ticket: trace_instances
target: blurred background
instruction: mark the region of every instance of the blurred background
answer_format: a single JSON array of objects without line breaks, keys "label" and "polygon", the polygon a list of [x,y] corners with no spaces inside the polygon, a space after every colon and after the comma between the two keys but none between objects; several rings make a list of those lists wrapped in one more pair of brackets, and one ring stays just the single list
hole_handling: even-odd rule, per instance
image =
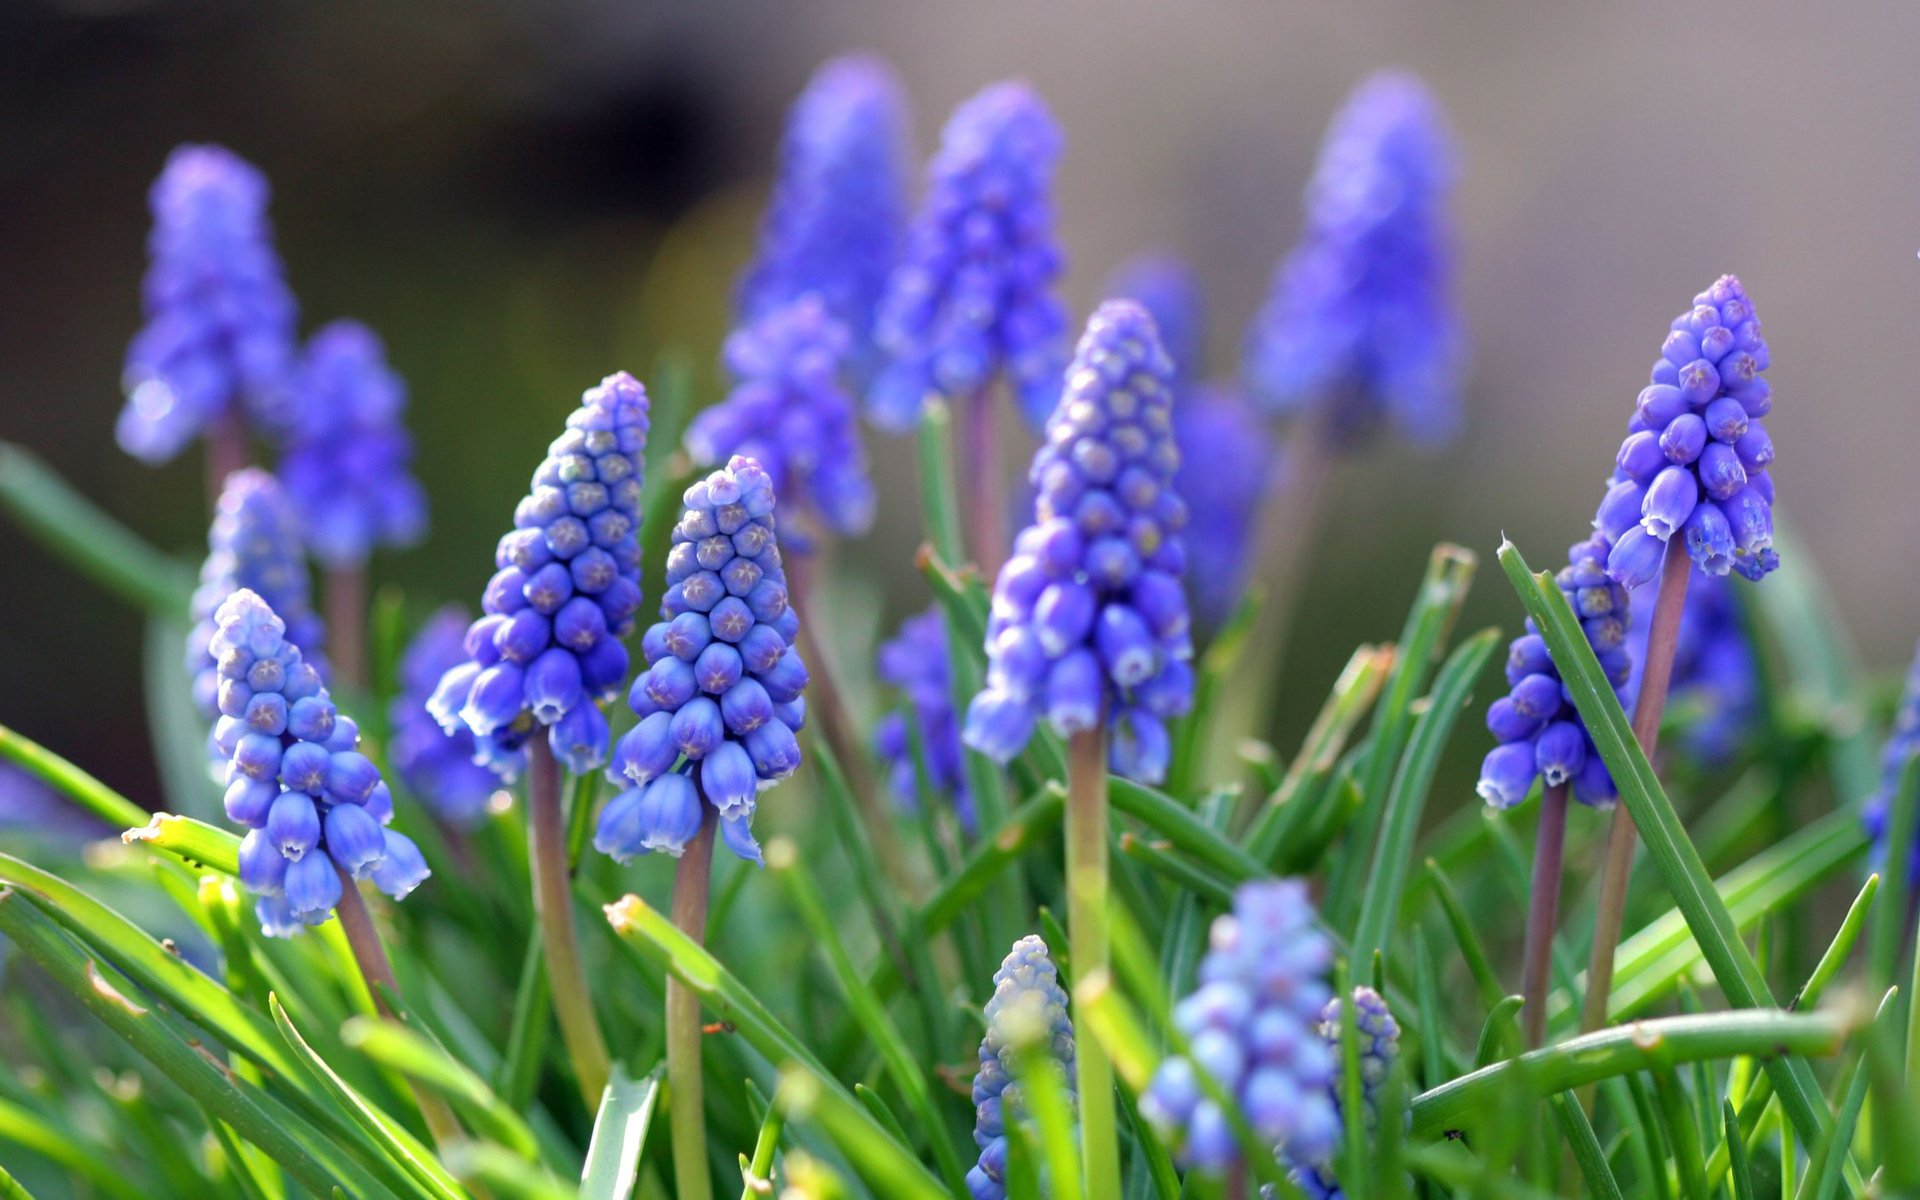
[{"label": "blurred background", "polygon": [[[138,323],[149,183],[176,142],[218,140],[262,167],[274,183],[273,220],[306,331],[339,315],[371,322],[409,383],[419,472],[433,499],[431,541],[374,565],[420,611],[449,598],[475,607],[494,545],[539,454],[583,389],[618,367],[646,376],[672,351],[691,362],[700,403],[718,397],[717,352],[771,173],[785,107],[824,57],[868,47],[895,62],[914,97],[917,155],[929,154],[948,110],[990,80],[1022,75],[1043,91],[1069,135],[1058,192],[1072,310],[1083,317],[1108,271],[1137,250],[1168,247],[1196,262],[1209,290],[1211,370],[1232,370],[1242,330],[1300,225],[1299,201],[1325,121],[1363,74],[1397,64],[1422,74],[1448,109],[1464,158],[1457,198],[1462,300],[1474,348],[1464,435],[1446,455],[1419,458],[1390,446],[1340,468],[1294,618],[1278,744],[1291,747],[1354,643],[1394,637],[1433,541],[1450,538],[1483,554],[1482,578],[1462,627],[1519,625],[1519,607],[1490,559],[1504,529],[1543,567],[1584,531],[1632,404],[1671,317],[1720,272],[1738,271],[1755,297],[1774,355],[1780,511],[1814,555],[1869,664],[1896,672],[1920,630],[1920,420],[1914,408],[1920,275],[1920,78],[1910,69],[1920,7],[1889,3],[1823,10],[1794,3],[1513,7],[1499,4],[817,3],[278,3],[8,0],[0,9],[0,434],[30,446],[143,536],[195,563],[205,552],[206,514],[197,452],[156,471],[125,457],[111,440],[123,350]],[[138,801],[158,802],[139,678],[143,622],[0,521],[0,719],[85,764]],[[926,602],[909,560],[921,536],[906,444],[872,436],[882,517],[865,544],[840,552],[838,585],[875,603],[843,606],[835,638],[857,646]],[[1434,808],[1468,805],[1483,735],[1460,736]]]}]

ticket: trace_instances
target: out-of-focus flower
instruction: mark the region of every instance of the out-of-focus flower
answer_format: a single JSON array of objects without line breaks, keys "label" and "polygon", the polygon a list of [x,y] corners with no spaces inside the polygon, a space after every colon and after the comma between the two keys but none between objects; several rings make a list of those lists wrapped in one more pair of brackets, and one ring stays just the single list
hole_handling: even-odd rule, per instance
[{"label": "out-of-focus flower", "polygon": [[971,1091],[976,1110],[975,1140],[980,1151],[978,1162],[968,1173],[967,1184],[974,1200],[1006,1200],[1007,1130],[1027,1119],[1021,1086],[1017,1081],[1017,1056],[1031,1047],[1044,1047],[1047,1058],[1060,1070],[1063,1090],[1074,1096],[1075,1040],[1066,996],[1043,939],[1030,934],[1016,942],[994,976],[994,992],[985,1006],[987,1029],[978,1052],[979,1067]]},{"label": "out-of-focus flower", "polygon": [[948,634],[939,609],[933,607],[904,622],[896,636],[880,646],[876,672],[881,683],[901,690],[907,702],[905,710],[888,713],[877,725],[874,736],[876,751],[888,767],[889,784],[898,802],[909,811],[916,811],[919,797],[919,773],[914,753],[916,740],[931,793],[950,800],[963,827],[971,832],[975,826],[975,814],[966,781],[959,726],[952,700]]},{"label": "out-of-focus flower", "polygon": [[[1883,864],[1887,857],[1891,805],[1908,761],[1920,753],[1920,650],[1917,651],[1894,722],[1883,751],[1882,779],[1880,788],[1864,807],[1863,820],[1874,842],[1874,857]],[[1909,850],[1909,878],[1920,885],[1920,836],[1916,836]]]},{"label": "out-of-focus flower", "polygon": [[[1720,764],[1731,758],[1754,733],[1760,715],[1758,667],[1728,579],[1703,574],[1691,580],[1680,624],[1669,694],[1672,701],[1683,702],[1694,714],[1681,739],[1682,748],[1704,764]],[[1638,692],[1640,671],[1646,660],[1647,622],[1634,623],[1629,630],[1629,652],[1635,668],[1632,681],[1621,697],[1630,712]]]},{"label": "out-of-focus flower", "polygon": [[391,762],[404,784],[441,819],[459,827],[478,823],[499,783],[493,772],[475,761],[475,743],[471,731],[462,726],[448,733],[428,711],[427,703],[445,673],[466,661],[465,636],[470,621],[466,611],[457,605],[448,605],[435,614],[417,633],[399,663],[400,694],[390,704]]}]

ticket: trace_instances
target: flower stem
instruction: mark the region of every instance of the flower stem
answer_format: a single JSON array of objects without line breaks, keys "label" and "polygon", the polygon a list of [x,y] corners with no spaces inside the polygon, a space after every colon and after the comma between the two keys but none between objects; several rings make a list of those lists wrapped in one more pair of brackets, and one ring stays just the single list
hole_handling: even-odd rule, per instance
[{"label": "flower stem", "polygon": [[967,504],[974,561],[983,578],[993,580],[1005,555],[1005,489],[999,452],[998,398],[990,387],[972,397],[966,404],[966,461],[962,477],[971,479]]},{"label": "flower stem", "polygon": [[[1670,681],[1691,570],[1691,559],[1679,537],[1668,540],[1656,596],[1632,727],[1637,742],[1649,759],[1653,756]],[[1618,804],[1614,810],[1601,877],[1601,889],[1582,1017],[1582,1032],[1596,1030],[1606,1024],[1617,943],[1623,925],[1627,886],[1637,834],[1626,804]]]},{"label": "flower stem", "polygon": [[367,583],[365,563],[358,563],[348,566],[332,566],[324,572],[324,602],[327,631],[327,657],[339,686],[354,691],[365,689],[367,682],[366,630],[367,608]]},{"label": "flower stem", "polygon": [[[701,1063],[702,1033],[699,997],[671,974],[666,985],[666,1036],[670,1127],[678,1200],[711,1200],[711,1183],[706,1144]],[[699,835],[689,844],[676,865],[671,911],[673,925],[697,944],[704,944],[709,901],[716,810],[702,799],[703,819]]]},{"label": "flower stem", "polygon": [[[1109,934],[1107,921],[1109,830],[1106,732],[1104,727],[1073,734],[1069,741],[1068,800],[1066,819],[1066,866],[1071,964],[1075,979],[1084,981],[1108,970]],[[1096,1038],[1082,1037],[1076,1045],[1076,1067],[1085,1176],[1085,1194],[1092,1197],[1116,1197],[1122,1195],[1112,1069]]]},{"label": "flower stem", "polygon": [[589,1112],[597,1111],[609,1074],[609,1057],[592,1004],[580,953],[573,912],[565,824],[561,810],[559,768],[545,737],[538,733],[528,741],[530,830],[529,852],[536,914],[545,951],[553,1005],[576,1078]]},{"label": "flower stem", "polygon": [[239,418],[229,411],[217,419],[208,429],[204,457],[206,480],[210,509],[216,506],[227,478],[233,473],[248,466],[251,461],[251,453],[244,428]]},{"label": "flower stem", "polygon": [[1552,954],[1552,941],[1557,922],[1561,887],[1569,786],[1563,783],[1546,789],[1541,806],[1536,843],[1525,944],[1522,1017],[1527,1049],[1538,1049],[1544,1042],[1547,1000]]}]

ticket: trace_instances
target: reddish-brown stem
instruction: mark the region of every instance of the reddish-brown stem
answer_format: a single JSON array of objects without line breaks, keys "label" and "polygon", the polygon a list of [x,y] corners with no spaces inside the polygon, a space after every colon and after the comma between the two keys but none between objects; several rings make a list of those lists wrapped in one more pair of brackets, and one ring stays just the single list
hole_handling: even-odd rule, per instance
[{"label": "reddish-brown stem", "polygon": [[[706,1149],[701,1064],[702,1028],[699,996],[670,974],[667,983],[665,1029],[670,1097],[670,1128],[679,1200],[711,1200],[711,1178]],[[700,831],[677,861],[671,905],[671,918],[675,927],[697,944],[703,945],[708,915],[716,811],[703,797],[701,804],[703,816]]]},{"label": "reddish-brown stem", "polygon": [[565,820],[561,807],[559,769],[543,730],[537,730],[527,744],[530,833],[529,853],[536,914],[546,958],[554,1010],[587,1110],[597,1111],[610,1072],[608,1052],[592,1004],[575,927]]},{"label": "reddish-brown stem", "polygon": [[347,690],[363,690],[367,684],[366,639],[367,608],[365,563],[328,567],[324,576],[324,603],[327,632],[327,657],[337,684]]},{"label": "reddish-brown stem", "polygon": [[1538,1048],[1544,1043],[1553,936],[1556,929],[1561,889],[1569,787],[1565,783],[1545,789],[1540,812],[1525,939],[1522,1017],[1527,1049]]},{"label": "reddish-brown stem", "polygon": [[251,464],[251,454],[243,425],[236,414],[228,412],[217,419],[206,431],[204,460],[210,508],[216,506],[226,480],[231,474]]}]

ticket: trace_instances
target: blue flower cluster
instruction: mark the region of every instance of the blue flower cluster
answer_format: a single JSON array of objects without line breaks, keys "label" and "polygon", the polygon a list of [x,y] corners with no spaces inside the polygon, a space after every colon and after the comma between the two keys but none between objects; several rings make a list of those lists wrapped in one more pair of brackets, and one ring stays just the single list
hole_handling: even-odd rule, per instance
[{"label": "blue flower cluster", "polygon": [[1779,565],[1772,546],[1774,486],[1768,469],[1775,451],[1762,420],[1771,410],[1770,386],[1762,376],[1770,357],[1748,294],[1735,276],[1725,275],[1694,299],[1693,307],[1674,320],[1646,388],[1640,393],[1597,524],[1613,543],[1608,572],[1628,588],[1637,588],[1657,575],[1668,540],[1679,534],[1693,563],[1710,576],[1735,572],[1756,581]]},{"label": "blue flower cluster", "polygon": [[1067,998],[1042,938],[1030,934],[1015,943],[994,976],[994,993],[985,1006],[987,1030],[978,1050],[979,1067],[971,1089],[977,1115],[974,1138],[980,1152],[977,1164],[968,1172],[967,1183],[973,1200],[1006,1200],[1007,1130],[1027,1118],[1020,1086],[1015,1080],[1018,1055],[1030,1047],[1044,1046],[1048,1057],[1061,1069],[1063,1086],[1071,1097],[1074,1091],[1075,1043]]},{"label": "blue flower cluster", "polygon": [[985,404],[984,390],[1003,371],[1029,423],[1037,428],[1048,416],[1059,393],[1060,343],[1067,315],[1054,289],[1064,261],[1056,239],[1051,191],[1063,135],[1039,95],[1023,82],[1003,82],[987,88],[957,108],[944,130],[942,146],[928,169],[928,192],[909,229],[902,259],[894,270],[876,316],[875,338],[891,361],[876,380],[869,396],[869,416],[885,429],[904,430],[916,424],[928,395]]},{"label": "blue flower cluster", "polygon": [[194,623],[187,637],[185,663],[193,682],[194,701],[208,721],[219,715],[216,657],[209,649],[215,634],[217,609],[234,593],[245,588],[259,594],[287,624],[287,637],[302,649],[308,663],[325,678],[326,666],[321,651],[325,630],[311,606],[309,570],[303,555],[297,514],[280,484],[265,470],[250,468],[233,473],[224,483],[209,534],[209,551],[189,608]]},{"label": "blue flower cluster", "polygon": [[1455,152],[1437,101],[1418,80],[1403,73],[1382,73],[1363,82],[1332,122],[1306,195],[1306,227],[1301,242],[1279,266],[1269,299],[1248,332],[1244,371],[1256,394],[1279,414],[1322,408],[1329,436],[1338,444],[1364,440],[1392,423],[1418,442],[1435,443],[1449,439],[1458,425],[1458,397],[1464,338],[1451,294],[1453,275],[1448,198],[1455,170]]},{"label": "blue flower cluster", "polygon": [[[1355,1033],[1357,1038],[1365,1127],[1370,1135],[1376,1134],[1387,1077],[1398,1054],[1399,1028],[1384,998],[1371,987],[1359,986],[1353,989]],[[1309,1200],[1339,1200],[1344,1194],[1334,1174],[1330,1158],[1312,1162],[1293,1161],[1288,1176]],[[1342,999],[1334,996],[1324,1011],[1319,1031],[1334,1056],[1336,1074],[1328,1084],[1336,1120],[1343,1120],[1343,1103],[1340,1093],[1340,1066],[1343,1025]],[[1262,1191],[1263,1200],[1272,1200],[1274,1190],[1270,1186]]]},{"label": "blue flower cluster", "polygon": [[605,763],[611,734],[598,702],[616,695],[630,664],[622,639],[632,631],[641,602],[638,525],[649,403],[644,387],[630,375],[620,371],[588,390],[533,476],[531,491],[516,507],[513,529],[497,544],[495,573],[484,591],[482,616],[467,630],[467,660],[446,673],[429,701],[429,710],[449,733],[464,727],[475,737],[477,758],[508,779],[518,774],[526,739],[544,725],[554,757],[578,775]]},{"label": "blue flower cluster", "polygon": [[[1753,649],[1742,621],[1730,579],[1702,574],[1690,582],[1680,624],[1670,686],[1670,702],[1681,702],[1693,715],[1681,738],[1682,748],[1703,764],[1722,764],[1732,757],[1754,733],[1760,714],[1759,678]],[[1638,693],[1640,669],[1646,660],[1647,623],[1641,621],[1630,628],[1629,652],[1635,667],[1634,678],[1622,696],[1629,712]]]},{"label": "blue flower cluster", "polygon": [[[1920,649],[1907,676],[1905,689],[1883,752],[1881,787],[1866,803],[1863,815],[1864,823],[1874,843],[1874,858],[1884,864],[1888,855],[1887,843],[1892,802],[1908,761],[1920,753]],[[1920,837],[1916,837],[1908,853],[1909,879],[1920,886]]]},{"label": "blue flower cluster", "polygon": [[845,536],[863,534],[872,524],[875,503],[852,401],[840,378],[849,347],[848,327],[830,314],[819,295],[809,293],[735,331],[725,342],[725,364],[738,383],[724,400],[695,417],[684,438],[689,455],[703,467],[718,464],[737,454],[755,459],[767,473],[777,494],[792,500],[804,494],[826,527]]},{"label": "blue flower cluster", "polygon": [[[1511,692],[1488,707],[1487,725],[1500,744],[1484,760],[1476,791],[1488,804],[1507,809],[1524,801],[1537,777],[1548,787],[1570,784],[1574,799],[1594,807],[1610,807],[1618,797],[1615,786],[1570,698],[1534,622],[1529,617],[1525,633],[1511,643],[1505,672]],[[1569,562],[1556,579],[1580,619],[1589,642],[1618,696],[1627,688],[1633,664],[1627,646],[1629,618],[1627,590],[1607,576],[1606,565],[1610,545],[1600,532],[1569,548]]]},{"label": "blue flower cluster", "polygon": [[909,811],[917,811],[920,789],[914,747],[917,741],[931,793],[949,799],[964,830],[975,830],[975,813],[965,777],[964,752],[953,702],[949,640],[943,616],[935,607],[904,621],[897,635],[879,647],[876,672],[881,683],[904,692],[907,710],[888,713],[876,726],[874,737],[876,752],[887,766],[890,787],[899,803]]},{"label": "blue flower cluster", "polygon": [[964,729],[966,743],[999,762],[1007,762],[1025,745],[1042,715],[1062,737],[1108,725],[1114,734],[1109,758],[1116,773],[1151,783],[1163,779],[1171,754],[1166,722],[1188,710],[1192,701],[1191,640],[1184,592],[1186,508],[1173,485],[1179,457],[1172,434],[1171,367],[1147,311],[1130,301],[1109,301],[1093,315],[1067,374],[1066,386],[1029,476],[1036,489],[1035,522],[1020,534],[996,581],[987,634],[987,686],[971,702]]},{"label": "blue flower cluster", "polygon": [[1335,1056],[1316,1028],[1331,994],[1324,977],[1333,964],[1333,947],[1316,926],[1305,883],[1296,880],[1249,882],[1236,892],[1232,913],[1214,919],[1209,950],[1199,967],[1199,988],[1176,1006],[1173,1019],[1187,1041],[1188,1054],[1165,1059],[1141,1099],[1141,1114],[1171,1141],[1181,1162],[1196,1170],[1220,1174],[1241,1160],[1226,1114],[1202,1091],[1202,1071],[1234,1098],[1255,1132],[1297,1162],[1323,1162],[1336,1146],[1340,1127],[1329,1088],[1336,1075]]},{"label": "blue flower cluster", "polygon": [[425,494],[409,472],[414,446],[401,421],[407,397],[404,382],[388,367],[379,337],[361,323],[342,319],[325,326],[309,339],[299,370],[280,474],[302,520],[306,544],[317,559],[329,566],[351,566],[365,562],[376,545],[397,547],[415,544],[426,531]]},{"label": "blue flower cluster", "polygon": [[126,452],[148,463],[166,462],[216,421],[248,415],[271,431],[282,422],[294,351],[297,306],[285,282],[266,213],[269,188],[261,172],[221,146],[184,144],[173,151],[148,196],[155,223],[149,241],[150,265],[142,287],[145,324],[129,346],[123,378],[129,397],[116,425],[117,441]]},{"label": "blue flower cluster", "polygon": [[447,732],[428,710],[428,702],[443,676],[466,661],[465,635],[470,622],[466,611],[457,605],[448,605],[435,614],[417,633],[399,661],[399,692],[389,707],[391,764],[404,784],[441,819],[455,826],[472,826],[482,818],[499,783],[492,771],[476,762],[474,735],[463,726]]},{"label": "blue flower cluster", "polygon": [[780,167],[762,228],[757,256],[740,284],[739,307],[744,321],[753,322],[809,293],[818,293],[831,315],[846,325],[854,337],[854,364],[864,368],[871,356],[869,342],[876,307],[901,247],[906,206],[905,185],[908,127],[904,90],[890,65],[871,55],[848,55],[821,66],[790,112],[780,152]]},{"label": "blue flower cluster", "polygon": [[406,896],[431,873],[413,841],[386,827],[393,817],[392,797],[375,764],[358,750],[358,726],[337,709],[314,668],[286,636],[286,625],[257,593],[242,588],[219,607],[210,649],[218,662],[220,715],[214,741],[228,758],[225,810],[230,819],[249,828],[239,847],[240,880],[256,897],[256,913],[266,936],[286,937],[326,921],[342,897],[342,878],[367,879],[396,900]]},{"label": "blue flower cluster", "polygon": [[620,862],[655,849],[677,857],[702,829],[708,804],[718,817],[723,841],[739,857],[758,863],[762,858],[750,828],[759,790],[793,773],[802,758],[795,734],[804,726],[807,671],[795,646],[800,624],[789,599],[776,533],[774,489],[767,473],[752,459],[735,456],[727,466],[688,487],[684,513],[672,532],[661,618],[641,638],[648,668],[635,679],[629,700],[640,722],[620,740],[608,775],[626,788],[600,814],[594,845]]}]

